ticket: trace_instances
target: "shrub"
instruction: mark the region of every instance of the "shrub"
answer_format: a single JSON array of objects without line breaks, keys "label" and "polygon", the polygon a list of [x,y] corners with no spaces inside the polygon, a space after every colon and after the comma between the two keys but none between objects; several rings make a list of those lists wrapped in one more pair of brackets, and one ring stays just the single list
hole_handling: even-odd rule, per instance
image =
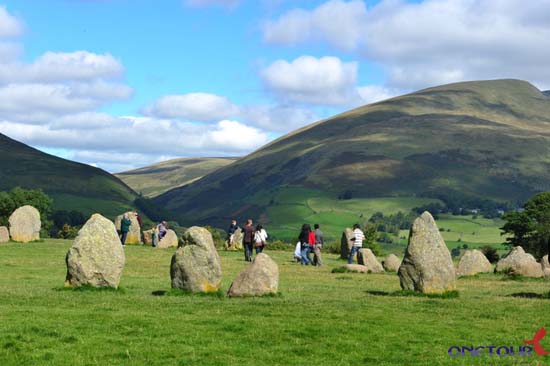
[{"label": "shrub", "polygon": [[489,245],[487,245],[480,248],[484,255],[486,256],[490,263],[496,263],[499,261],[500,257],[496,249],[496,248],[493,247]]}]

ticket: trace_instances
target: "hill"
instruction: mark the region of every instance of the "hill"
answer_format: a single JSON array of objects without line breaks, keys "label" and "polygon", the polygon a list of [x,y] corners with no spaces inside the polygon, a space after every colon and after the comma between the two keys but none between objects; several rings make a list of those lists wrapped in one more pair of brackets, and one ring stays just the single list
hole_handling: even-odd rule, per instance
[{"label": "hill", "polygon": [[54,209],[75,210],[87,215],[96,212],[112,217],[131,208],[137,195],[133,190],[117,178],[101,169],[67,160],[47,154],[0,134],[0,191],[9,190],[17,185],[27,189],[41,189],[54,199]]},{"label": "hill", "polygon": [[[369,205],[368,199],[390,197],[395,199],[418,198],[466,201],[522,202],[535,193],[550,189],[550,98],[527,82],[518,80],[494,80],[457,83],[428,89],[359,108],[313,124],[282,137],[227,167],[218,170],[189,185],[170,191],[158,197],[156,201],[179,213],[184,224],[203,223],[223,225],[230,216],[250,216],[272,225],[281,225],[281,220],[295,228],[297,223],[315,214],[329,216],[328,221],[334,218],[342,198],[353,198],[357,206],[352,213],[359,214],[367,208],[377,209]],[[316,208],[315,200],[323,202],[320,213]]]},{"label": "hill", "polygon": [[142,193],[144,196],[151,197],[157,196],[170,190],[190,183],[212,172],[221,167],[225,166],[234,162],[238,158],[184,158],[180,159],[175,159],[155,164],[145,167],[115,174],[119,178],[136,191]]}]

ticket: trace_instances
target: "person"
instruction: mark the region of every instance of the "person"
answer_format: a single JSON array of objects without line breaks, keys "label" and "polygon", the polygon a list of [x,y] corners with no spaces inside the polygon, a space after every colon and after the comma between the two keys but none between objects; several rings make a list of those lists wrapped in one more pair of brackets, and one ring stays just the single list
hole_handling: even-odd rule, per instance
[{"label": "person", "polygon": [[313,264],[317,266],[322,266],[321,251],[322,247],[324,243],[323,233],[320,229],[320,228],[319,224],[315,224],[314,227],[315,240]]},{"label": "person", "polygon": [[163,239],[163,238],[167,233],[167,225],[166,221],[162,221],[158,226],[158,235],[159,241]]},{"label": "person", "polygon": [[244,235],[243,236],[243,242],[245,258],[245,261],[251,262],[252,260],[252,249],[255,233],[252,219],[248,219],[246,224],[244,228],[241,229]]},{"label": "person", "polygon": [[227,231],[228,236],[227,239],[227,247],[231,246],[235,232],[238,230],[237,221],[234,219],[233,219]]},{"label": "person", "polygon": [[354,257],[362,247],[362,243],[364,239],[365,239],[364,234],[361,230],[359,224],[354,224],[353,229],[352,238],[349,240],[353,242],[353,243],[349,256],[348,261],[349,265],[353,263],[353,259]]},{"label": "person", "polygon": [[128,218],[128,214],[124,214],[122,219],[121,222],[121,242],[122,246],[125,246],[125,242],[131,225],[132,224],[130,219]]},{"label": "person", "polygon": [[298,241],[295,247],[294,256],[294,260],[295,262],[300,263],[301,261],[301,245],[300,241]]},{"label": "person", "polygon": [[298,239],[300,243],[301,257],[301,263],[302,265],[306,265],[310,264],[309,255],[310,250],[309,241],[309,235],[311,231],[311,228],[309,224],[303,224]]},{"label": "person", "polygon": [[153,247],[157,247],[159,242],[158,237],[159,233],[158,228],[157,226],[153,226],[153,227],[151,230],[152,245]]},{"label": "person", "polygon": [[138,223],[141,229],[142,225],[142,218],[141,214],[140,214],[136,211],[133,212],[136,217]]},{"label": "person", "polygon": [[267,233],[265,229],[263,229],[262,225],[258,224],[256,227],[255,236],[254,235],[256,255],[257,254],[262,253],[263,249],[265,248],[267,239],[268,237]]}]

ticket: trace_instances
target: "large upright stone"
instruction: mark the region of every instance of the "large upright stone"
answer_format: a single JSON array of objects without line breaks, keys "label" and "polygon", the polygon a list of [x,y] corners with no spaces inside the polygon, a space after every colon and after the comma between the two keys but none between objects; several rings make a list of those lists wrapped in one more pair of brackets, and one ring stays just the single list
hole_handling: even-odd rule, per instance
[{"label": "large upright stone", "polygon": [[358,264],[366,266],[368,271],[373,273],[377,273],[384,272],[384,268],[379,262],[371,250],[367,248],[360,248],[358,255]]},{"label": "large upright stone", "polygon": [[425,212],[414,221],[410,230],[409,241],[404,258],[398,272],[402,289],[407,290],[412,290],[425,293],[440,293],[455,290],[455,271],[450,253],[444,241],[432,216],[429,212]]},{"label": "large upright stone", "polygon": [[[127,235],[125,244],[142,244],[141,235],[141,228],[139,222],[135,213],[130,211],[126,213],[131,222],[131,227],[130,225],[129,231]],[[122,218],[124,214],[117,216],[115,222],[116,230],[121,231],[121,224]]]},{"label": "large upright stone", "polygon": [[78,286],[87,285],[95,287],[110,287],[117,288],[118,286],[125,263],[125,256],[123,247],[122,247],[114,224],[109,220],[99,214],[94,214],[85,224],[81,229],[78,234],[66,256],[67,271],[66,282],[66,286]]},{"label": "large upright stone", "polygon": [[151,246],[152,244],[153,239],[152,238],[152,229],[144,231],[143,232],[143,242],[146,246],[147,245]]},{"label": "large upright stone", "polygon": [[26,205],[15,210],[9,218],[10,229],[9,229],[12,240],[25,243],[41,239],[40,238],[41,223],[40,214],[38,210],[32,206]]},{"label": "large upright stone", "polygon": [[195,226],[190,228],[184,233],[183,242],[172,257],[171,266],[171,282],[172,288],[178,288],[185,291],[196,292],[214,292],[218,290],[221,282],[222,276],[220,258],[214,245],[212,236],[207,229]]},{"label": "large upright stone", "polygon": [[266,253],[261,253],[256,256],[251,264],[241,272],[233,282],[228,291],[228,296],[233,297],[258,296],[269,294],[276,294],[278,290],[279,274],[278,266]]},{"label": "large upright stone", "polygon": [[386,271],[396,272],[398,271],[401,264],[401,260],[395,255],[394,254],[390,254],[382,263],[383,266]]},{"label": "large upright stone", "polygon": [[543,277],[543,271],[540,265],[531,254],[526,253],[521,246],[518,246],[513,248],[509,254],[498,262],[496,268],[496,272],[503,272],[510,274],[521,275],[527,277]]},{"label": "large upright stone", "polygon": [[10,238],[8,228],[4,226],[0,226],[0,243],[4,243],[9,242]]},{"label": "large upright stone", "polygon": [[226,243],[225,249],[228,250],[242,250],[243,248],[243,234],[240,228],[238,228],[231,238],[229,238]]},{"label": "large upright stone", "polygon": [[178,245],[178,239],[177,235],[173,230],[169,229],[168,229],[166,235],[160,240],[158,244],[158,248],[162,248],[177,247]]},{"label": "large upright stone", "polygon": [[541,268],[543,272],[544,277],[550,277],[550,264],[548,259],[548,255],[545,255],[541,260]]},{"label": "large upright stone", "polygon": [[486,257],[481,251],[475,249],[473,250],[468,250],[464,253],[459,262],[456,273],[457,277],[466,276],[471,276],[480,273],[485,273],[492,272],[493,268],[491,264]]},{"label": "large upright stone", "polygon": [[341,259],[348,259],[351,249],[353,244],[350,239],[353,237],[353,230],[349,228],[347,228],[343,231],[341,239],[341,248],[340,252],[341,256]]}]

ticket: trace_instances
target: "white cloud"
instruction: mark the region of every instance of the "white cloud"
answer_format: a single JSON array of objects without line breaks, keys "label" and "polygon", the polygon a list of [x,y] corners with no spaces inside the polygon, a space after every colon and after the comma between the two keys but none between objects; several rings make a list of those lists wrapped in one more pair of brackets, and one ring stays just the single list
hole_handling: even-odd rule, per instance
[{"label": "white cloud", "polygon": [[75,51],[77,52],[64,53],[47,52],[36,59],[33,63],[27,64],[12,60],[8,62],[0,60],[0,83],[19,82],[48,82],[71,81],[89,81],[99,79],[108,79],[119,78],[123,72],[123,65],[110,54],[97,54],[85,51]]},{"label": "white cloud", "polygon": [[388,89],[382,86],[376,85],[368,85],[366,86],[357,87],[357,91],[360,97],[362,104],[368,104],[377,102],[391,98],[400,94],[397,91]]},{"label": "white cloud", "polygon": [[311,39],[316,40],[326,40],[333,45],[346,50],[353,49],[363,36],[364,20],[367,14],[367,10],[363,1],[359,0],[349,1],[331,0],[310,11],[295,8],[274,21],[266,21],[263,26],[264,40],[269,43],[294,45]]},{"label": "white cloud", "polygon": [[358,65],[356,62],[342,62],[338,57],[323,57],[318,59],[310,56],[302,56],[290,62],[283,60],[277,60],[262,71],[262,77],[267,88],[277,94],[280,99],[297,102],[302,102],[323,105],[344,105],[349,104],[350,99],[355,93],[354,86],[356,82]]},{"label": "white cloud", "polygon": [[16,37],[20,36],[23,32],[23,26],[21,21],[16,17],[8,13],[6,7],[0,5],[0,38],[5,38]]},{"label": "white cloud", "polygon": [[[161,156],[241,156],[263,145],[269,141],[267,134],[258,129],[236,121],[224,120],[212,125],[199,124],[141,117],[112,117],[102,114],[85,114],[64,117],[58,123],[34,125],[0,120],[0,132],[25,143],[50,149],[62,148],[72,152],[72,156],[85,163],[92,163],[111,171],[117,171],[149,164],[157,160]],[[133,162],[132,158],[139,155],[139,159]],[[93,154],[96,158],[90,158]]]},{"label": "white cloud", "polygon": [[302,108],[291,105],[259,105],[257,106],[249,106],[242,109],[242,118],[255,126],[260,127],[269,131],[280,132],[288,132],[312,123],[321,118],[310,108]]},{"label": "white cloud", "polygon": [[214,94],[204,93],[191,93],[180,95],[169,95],[160,98],[149,106],[145,108],[143,112],[147,115],[159,118],[179,118],[188,120],[210,122],[231,117],[239,113],[238,107],[232,103],[226,98]]},{"label": "white cloud", "polygon": [[293,45],[306,42],[323,41],[334,47],[347,50],[354,50],[367,59],[381,64],[388,74],[387,84],[390,88],[411,89],[468,79],[485,79],[509,77],[527,79],[542,88],[550,88],[550,69],[547,65],[550,57],[550,0],[529,1],[511,0],[425,0],[418,3],[410,3],[400,0],[384,0],[367,10],[363,1],[330,0],[312,10],[296,9],[290,11],[273,21],[266,22],[264,29],[264,39],[270,43]]}]

